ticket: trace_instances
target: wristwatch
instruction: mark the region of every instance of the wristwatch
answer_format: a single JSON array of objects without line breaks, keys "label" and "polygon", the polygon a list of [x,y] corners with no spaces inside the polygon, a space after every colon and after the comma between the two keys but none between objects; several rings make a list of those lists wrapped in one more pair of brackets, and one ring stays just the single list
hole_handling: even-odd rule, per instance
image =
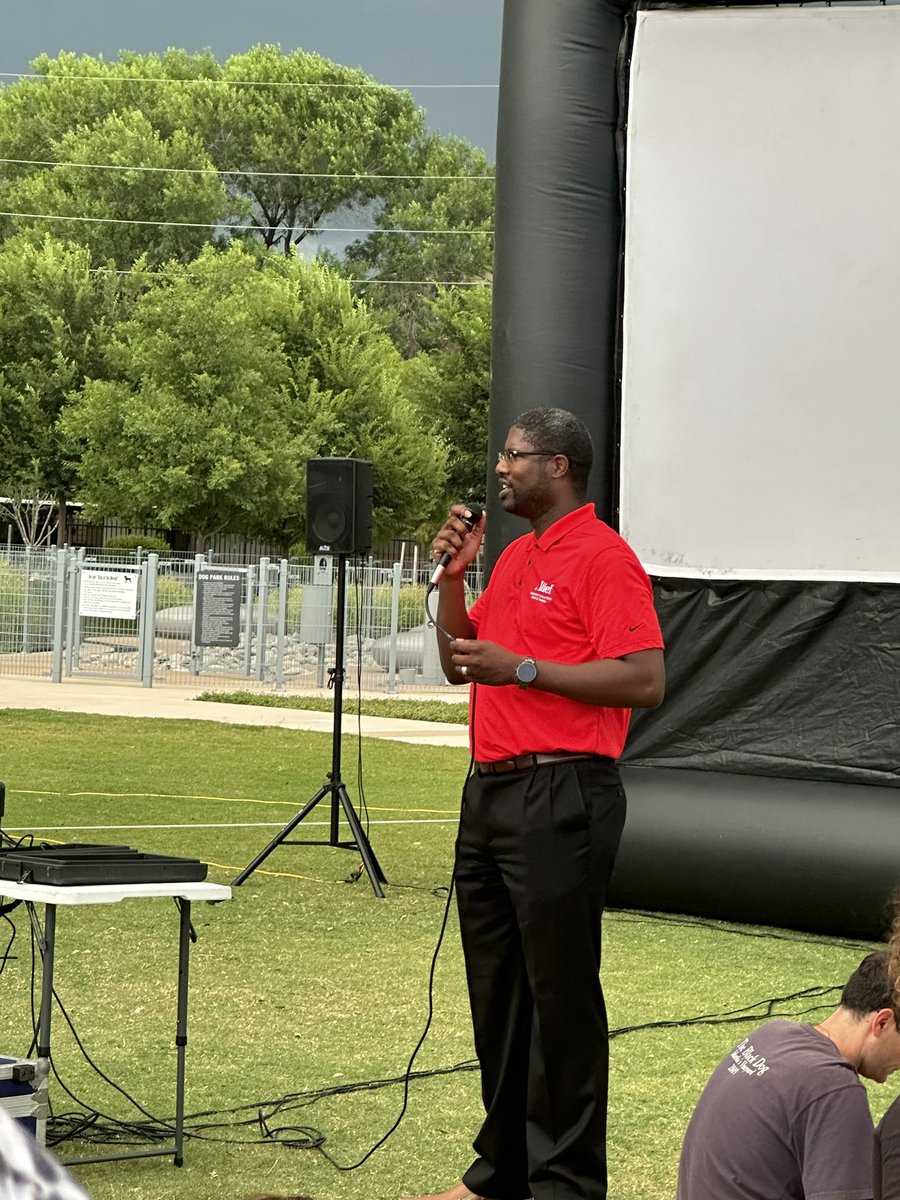
[{"label": "wristwatch", "polygon": [[515,674],[516,680],[519,686],[524,689],[534,682],[537,676],[537,664],[535,659],[531,657],[527,657],[516,666]]}]

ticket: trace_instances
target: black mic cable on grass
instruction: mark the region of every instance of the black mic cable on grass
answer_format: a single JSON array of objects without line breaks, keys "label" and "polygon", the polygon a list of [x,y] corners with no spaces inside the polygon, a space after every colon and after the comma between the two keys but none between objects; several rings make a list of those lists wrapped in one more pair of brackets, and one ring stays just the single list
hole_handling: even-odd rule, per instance
[{"label": "black mic cable on grass", "polygon": [[[323,1140],[306,1143],[316,1149],[337,1169],[343,1171],[352,1171],[363,1165],[394,1133],[402,1121],[408,1107],[410,1083],[414,1064],[430,1030],[434,1014],[434,981],[438,958],[446,930],[455,887],[455,876],[456,866],[455,857],[437,941],[432,955],[428,977],[428,1008],[425,1026],[410,1057],[402,1077],[403,1095],[399,1113],[390,1128],[354,1164],[340,1164],[324,1149]],[[429,610],[428,597],[439,579],[450,556],[446,554],[441,561],[426,595],[425,606],[426,614],[443,636],[451,638],[450,634],[441,628]],[[272,1127],[260,1111],[259,1118],[259,1127],[266,1135],[278,1139],[280,1130]],[[474,746],[471,742],[470,757],[462,792],[461,805],[465,802],[465,790],[474,768]],[[482,513],[481,505],[472,504],[468,506],[472,516],[472,527],[480,520]],[[304,1140],[310,1134],[308,1129],[297,1130],[286,1127],[284,1133],[299,1133]],[[472,715],[476,702],[477,685],[472,684]]]}]

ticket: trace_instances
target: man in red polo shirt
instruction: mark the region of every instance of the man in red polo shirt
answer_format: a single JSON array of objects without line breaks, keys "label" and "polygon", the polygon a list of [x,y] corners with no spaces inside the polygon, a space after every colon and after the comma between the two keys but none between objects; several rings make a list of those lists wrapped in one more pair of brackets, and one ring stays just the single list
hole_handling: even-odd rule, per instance
[{"label": "man in red polo shirt", "polygon": [[437,621],[443,670],[450,682],[473,684],[470,703],[475,768],[465,787],[454,875],[486,1117],[474,1143],[477,1157],[459,1184],[442,1194],[442,1200],[484,1197],[494,1200],[599,1200],[606,1195],[607,1020],[600,981],[601,915],[626,812],[616,761],[624,745],[631,707],[656,707],[664,694],[663,645],[649,580],[629,546],[584,503],[593,447],[585,424],[565,409],[535,409],[520,415],[510,430],[496,468],[502,507],[531,523],[531,530],[504,550],[481,597],[467,611],[462,577],[482,542],[484,518],[470,529],[465,505],[457,505],[433,542],[433,557],[452,556],[440,581]]}]

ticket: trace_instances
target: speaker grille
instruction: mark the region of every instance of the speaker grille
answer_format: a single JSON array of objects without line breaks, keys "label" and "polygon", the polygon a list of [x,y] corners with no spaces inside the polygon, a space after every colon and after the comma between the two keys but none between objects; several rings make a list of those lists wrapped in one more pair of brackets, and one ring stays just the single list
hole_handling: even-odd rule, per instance
[{"label": "speaker grille", "polygon": [[329,545],[342,540],[347,530],[347,515],[346,506],[338,502],[330,503],[326,502],[316,509],[312,523],[313,541]]}]

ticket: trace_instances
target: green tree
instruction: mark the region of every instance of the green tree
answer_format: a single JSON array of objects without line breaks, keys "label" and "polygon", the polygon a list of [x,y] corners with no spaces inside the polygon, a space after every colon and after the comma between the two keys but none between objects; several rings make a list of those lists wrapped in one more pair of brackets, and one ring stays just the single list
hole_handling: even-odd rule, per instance
[{"label": "green tree", "polygon": [[207,247],[190,267],[173,263],[160,272],[158,283],[138,299],[132,317],[120,327],[110,352],[115,378],[88,382],[64,418],[66,432],[80,446],[82,494],[95,510],[136,524],[147,521],[197,530],[202,538],[218,530],[262,534],[290,545],[302,533],[306,459],[331,454],[374,459],[376,480],[376,529],[384,536],[415,526],[428,509],[422,482],[433,477],[443,483],[444,460],[441,445],[418,428],[413,408],[402,392],[401,357],[366,309],[352,300],[347,283],[301,256],[260,258],[236,245],[224,252]]},{"label": "green tree", "polygon": [[[286,55],[276,46],[264,45],[228,60],[222,70],[223,87],[214,96],[207,87],[209,110],[202,119],[207,145],[221,169],[243,171],[226,178],[235,196],[249,202],[253,221],[267,247],[279,246],[287,256],[295,246],[341,214],[353,213],[380,199],[395,186],[390,176],[410,172],[410,147],[421,133],[424,118],[409,94],[377,83],[360,71],[338,65],[318,55],[299,51]],[[244,85],[245,80],[257,81],[255,86]]]},{"label": "green tree", "polygon": [[371,285],[358,284],[357,289],[383,318],[398,347],[408,357],[433,343],[431,302],[437,297],[441,284],[460,283],[480,285],[490,281],[493,261],[493,170],[484,153],[459,138],[429,135],[416,146],[413,170],[419,177],[400,182],[375,215],[378,231],[347,246],[342,270],[354,280],[376,279]]},{"label": "green tree", "polygon": [[[170,254],[183,258],[214,237],[218,221],[237,238],[258,237],[267,248],[278,246],[287,252],[338,215],[369,205],[395,186],[388,176],[409,173],[409,150],[421,133],[423,117],[408,94],[377,83],[363,73],[301,51],[285,54],[276,46],[259,46],[220,65],[211,55],[172,50],[161,56],[125,53],[115,62],[67,53],[37,58],[31,66],[42,78],[21,80],[0,92],[0,211],[93,217],[91,233],[86,222],[79,239],[90,239],[96,258],[115,258],[122,267],[142,249],[155,262]],[[112,236],[117,226],[98,224],[98,217],[121,217],[152,222]],[[5,230],[34,227],[35,217],[6,217]],[[197,228],[153,226],[154,220],[194,224]]]},{"label": "green tree", "polygon": [[[230,214],[234,206],[196,134],[177,128],[165,139],[142,112],[132,110],[107,114],[92,128],[82,126],[64,133],[51,149],[57,167],[37,171],[9,180],[3,188],[2,200],[5,211],[36,214],[16,221],[19,231],[40,240],[48,228],[89,247],[94,263],[112,262],[126,268],[141,258],[155,264],[174,257],[188,262],[215,233],[215,226]],[[49,222],[40,214],[53,214],[55,219]]]},{"label": "green tree", "polygon": [[313,456],[366,457],[374,462],[374,529],[378,539],[413,533],[432,515],[435,497],[442,494],[447,465],[443,441],[424,425],[405,388],[402,357],[365,304],[354,298],[347,283],[335,273],[297,257],[272,264],[299,301],[302,317],[290,327],[282,326],[281,335],[295,372],[295,420],[314,438]]},{"label": "green tree", "polygon": [[490,465],[486,460],[490,388],[491,296],[489,288],[467,290],[451,288],[442,290],[431,306],[432,312],[428,327],[434,345],[405,364],[407,385],[423,426],[444,442],[449,466],[444,491],[440,498],[440,509],[453,502],[471,499],[484,500]]},{"label": "green tree", "polygon": [[278,522],[297,486],[297,464],[305,449],[291,436],[285,411],[290,379],[289,367],[269,317],[279,298],[258,261],[238,248],[223,255],[207,247],[190,267],[169,263],[138,300],[132,316],[120,325],[110,350],[113,378],[88,381],[64,418],[65,431],[79,447],[81,495],[95,512],[137,525],[147,521],[196,530],[201,549],[207,536],[221,530],[250,533],[267,532]]},{"label": "green tree", "polygon": [[[62,514],[66,498],[71,496],[74,474],[60,420],[71,395],[79,391],[87,377],[102,378],[106,370],[106,355],[112,324],[127,302],[125,287],[117,277],[92,273],[87,249],[46,237],[38,245],[21,236],[0,244],[0,490],[9,498],[55,496]],[[65,521],[60,522],[60,541],[65,537]]]}]

